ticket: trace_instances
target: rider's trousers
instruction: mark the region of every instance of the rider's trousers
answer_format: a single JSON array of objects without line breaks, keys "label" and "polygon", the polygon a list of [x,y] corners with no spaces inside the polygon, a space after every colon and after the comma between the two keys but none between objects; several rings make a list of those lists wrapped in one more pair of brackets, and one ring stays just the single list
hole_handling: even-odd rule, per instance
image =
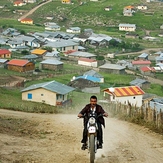
[{"label": "rider's trousers", "polygon": [[[97,122],[98,128],[97,134],[97,138],[99,142],[99,144],[102,144],[103,142],[103,136],[102,127],[101,123]],[[83,135],[83,140],[82,138],[81,143],[86,143],[87,141],[87,136],[88,132],[87,127],[87,123],[84,124]]]}]

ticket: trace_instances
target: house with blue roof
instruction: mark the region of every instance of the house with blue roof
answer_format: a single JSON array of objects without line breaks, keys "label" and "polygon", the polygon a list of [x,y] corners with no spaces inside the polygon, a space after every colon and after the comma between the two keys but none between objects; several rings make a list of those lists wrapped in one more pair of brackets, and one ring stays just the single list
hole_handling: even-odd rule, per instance
[{"label": "house with blue roof", "polygon": [[69,97],[69,94],[76,89],[74,88],[61,83],[54,81],[49,81],[51,82],[47,82],[36,84],[34,84],[22,90],[21,89],[22,96],[22,100],[29,101],[37,102],[42,103],[48,104],[54,106],[67,104],[72,101],[71,100]]},{"label": "house with blue roof", "polygon": [[137,59],[142,60],[148,60],[148,54],[147,53],[143,53],[137,57],[139,58]]},{"label": "house with blue roof", "polygon": [[153,109],[157,109],[155,110],[159,112],[160,110],[163,111],[163,98],[153,98],[150,102],[150,108]]}]

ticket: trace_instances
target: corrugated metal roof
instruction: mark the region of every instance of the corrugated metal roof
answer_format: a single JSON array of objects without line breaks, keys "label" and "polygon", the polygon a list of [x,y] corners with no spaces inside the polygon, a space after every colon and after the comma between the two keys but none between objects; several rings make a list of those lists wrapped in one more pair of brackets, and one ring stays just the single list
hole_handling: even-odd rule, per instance
[{"label": "corrugated metal roof", "polygon": [[80,78],[89,80],[94,82],[98,82],[99,83],[100,82],[100,78],[98,78],[91,76],[86,75],[84,76],[79,76],[75,78],[75,80]]},{"label": "corrugated metal roof", "polygon": [[95,57],[96,55],[88,52],[76,51],[77,52],[73,52],[68,55],[70,56],[83,57],[87,58],[91,57]]},{"label": "corrugated metal roof", "polygon": [[129,86],[127,87],[116,87],[114,88],[114,92],[110,91],[109,88],[105,89],[104,88],[104,92],[106,92],[115,96],[120,97],[127,96],[142,95],[145,93],[140,87],[136,86]]},{"label": "corrugated metal roof", "polygon": [[120,26],[125,27],[123,26],[128,27],[132,27],[136,28],[136,25],[134,24],[119,24],[119,28]]},{"label": "corrugated metal roof", "polygon": [[8,61],[8,59],[0,59],[0,63],[4,63]]},{"label": "corrugated metal roof", "polygon": [[30,53],[34,54],[43,55],[46,51],[47,53],[47,50],[39,49],[35,49]]},{"label": "corrugated metal roof", "polygon": [[44,64],[58,65],[62,64],[64,63],[56,59],[48,59],[46,60],[45,60],[39,63]]},{"label": "corrugated metal roof", "polygon": [[91,70],[86,72],[82,75],[86,76],[84,75],[92,76],[98,78],[103,78],[103,76],[95,71],[96,70]]},{"label": "corrugated metal roof", "polygon": [[137,57],[141,58],[145,58],[149,56],[148,55],[147,53],[143,53]]},{"label": "corrugated metal roof", "polygon": [[109,64],[107,63],[101,66],[99,66],[99,68],[110,69],[111,69],[114,70],[112,69],[117,70],[121,70],[126,68],[123,66],[122,66],[115,64]]},{"label": "corrugated metal roof", "polygon": [[10,65],[23,66],[27,64],[28,63],[30,62],[28,60],[24,60],[14,59],[12,60],[11,60],[6,64]]},{"label": "corrugated metal roof", "polygon": [[43,88],[52,92],[56,92],[55,93],[64,95],[76,89],[74,88],[61,83],[54,81],[49,81],[51,82],[46,82],[32,85],[22,90],[21,92],[24,92],[37,89]]},{"label": "corrugated metal roof", "polygon": [[142,60],[135,60],[137,61],[132,61],[132,64],[135,65],[139,65],[142,64],[140,65],[147,64],[151,64],[151,61],[145,60],[146,61]]},{"label": "corrugated metal roof", "polygon": [[5,49],[0,49],[0,55],[5,54],[11,53],[9,50]]},{"label": "corrugated metal roof", "polygon": [[135,85],[139,86],[144,83],[150,83],[146,80],[137,78],[137,79],[134,80],[130,82],[130,85]]}]

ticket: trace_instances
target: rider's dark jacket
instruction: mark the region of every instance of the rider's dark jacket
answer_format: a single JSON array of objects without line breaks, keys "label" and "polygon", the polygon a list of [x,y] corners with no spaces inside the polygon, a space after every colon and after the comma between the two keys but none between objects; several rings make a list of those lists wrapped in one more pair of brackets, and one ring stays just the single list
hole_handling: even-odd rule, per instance
[{"label": "rider's dark jacket", "polygon": [[[91,104],[87,104],[80,112],[80,114],[85,115],[87,115],[84,117],[88,117],[89,113],[91,113]],[[97,104],[96,105],[96,109],[95,113],[97,113],[97,115],[102,114],[106,113],[105,112],[103,108],[101,108],[103,107]],[[98,120],[105,128],[105,122],[103,117],[101,115],[98,119]],[[87,118],[84,118],[84,124],[86,124],[88,120]]]}]

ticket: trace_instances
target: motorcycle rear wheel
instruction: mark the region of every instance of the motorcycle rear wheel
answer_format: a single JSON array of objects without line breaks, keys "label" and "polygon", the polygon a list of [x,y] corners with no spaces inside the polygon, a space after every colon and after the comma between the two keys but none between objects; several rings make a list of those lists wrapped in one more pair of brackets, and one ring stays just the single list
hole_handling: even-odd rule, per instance
[{"label": "motorcycle rear wheel", "polygon": [[95,157],[95,138],[93,134],[91,134],[89,140],[89,144],[90,150],[89,148],[90,152],[90,163],[94,163]]}]

